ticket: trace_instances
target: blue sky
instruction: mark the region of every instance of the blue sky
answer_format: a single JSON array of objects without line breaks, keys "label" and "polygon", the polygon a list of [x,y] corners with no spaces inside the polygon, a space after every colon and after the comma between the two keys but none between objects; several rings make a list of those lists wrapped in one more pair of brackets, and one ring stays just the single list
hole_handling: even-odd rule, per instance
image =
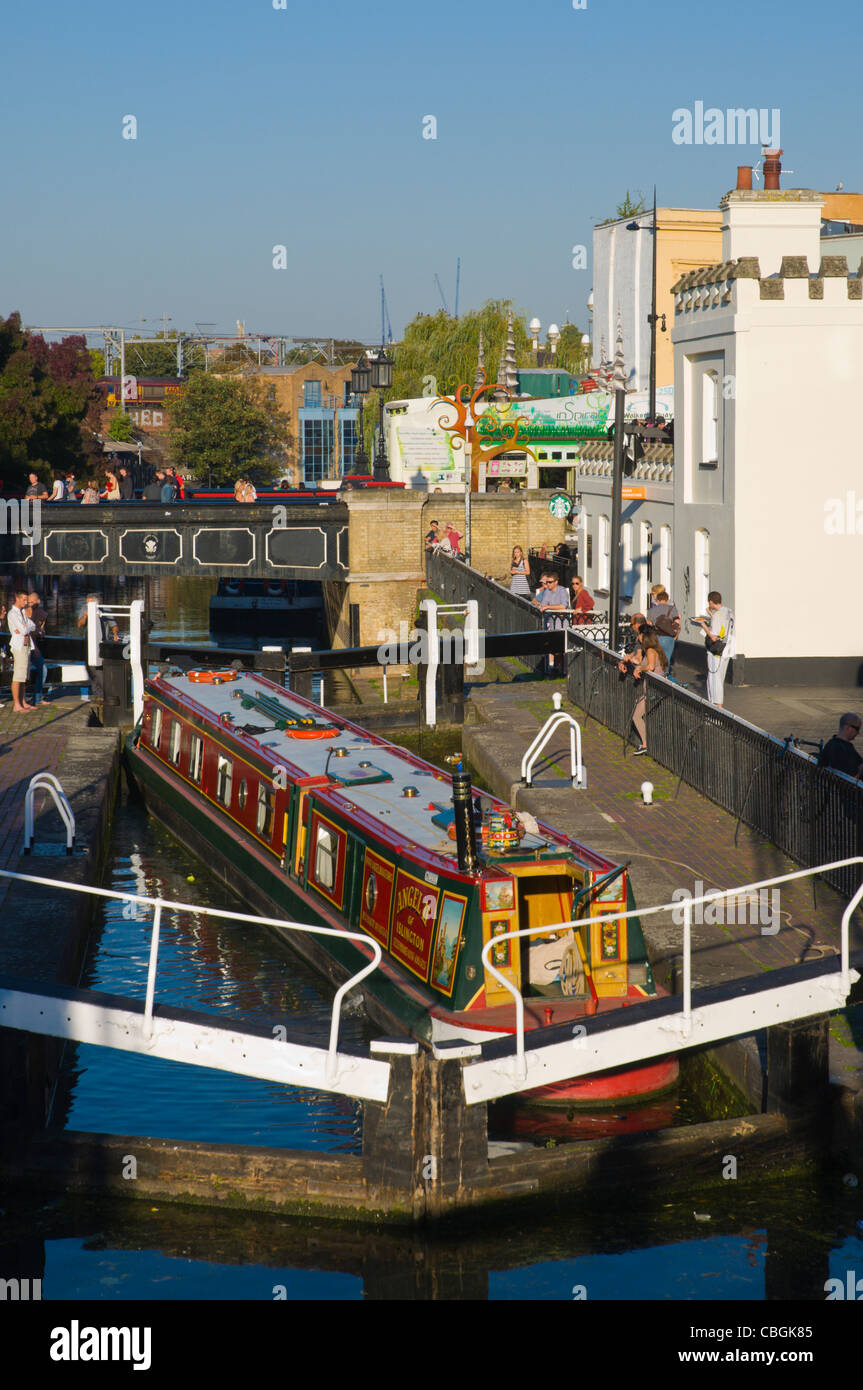
[{"label": "blue sky", "polygon": [[[852,113],[859,82],[859,9],[848,0],[831,5],[829,25],[799,0],[725,0],[721,7],[682,0],[591,0],[579,11],[567,0],[435,0],[380,0],[368,5],[262,0],[153,0],[137,4],[48,2],[7,8],[4,18],[4,78],[0,92],[6,194],[0,230],[0,314],[19,309],[28,324],[148,325],[167,312],[175,329],[209,321],[228,332],[242,318],[249,332],[375,336],[380,332],[378,276],[383,271],[395,336],[415,313],[440,307],[432,276],[438,271],[452,310],[457,256],[461,255],[461,309],[505,296],[542,322],[585,321],[591,270],[572,270],[572,246],[591,246],[592,228],[629,191],[658,189],[659,204],[714,207],[735,181],[737,164],[757,161],[759,147],[676,145],[671,138],[673,110],[693,106],[780,108],[786,186],[863,190],[859,141]],[[273,270],[273,246],[287,247],[288,269]],[[436,116],[437,140],[422,139],[423,116]],[[121,138],[125,115],[137,117],[137,140]]]}]

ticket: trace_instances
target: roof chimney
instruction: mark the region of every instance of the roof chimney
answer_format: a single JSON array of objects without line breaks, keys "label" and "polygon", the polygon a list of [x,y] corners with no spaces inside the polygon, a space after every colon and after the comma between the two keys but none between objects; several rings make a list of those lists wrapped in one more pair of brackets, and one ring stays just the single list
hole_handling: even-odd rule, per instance
[{"label": "roof chimney", "polygon": [[770,190],[780,190],[780,185],[781,164],[780,160],[783,150],[765,150],[763,152],[764,162],[763,166],[765,191]]},{"label": "roof chimney", "polygon": [[738,166],[737,175],[737,190],[748,191],[752,191],[752,182],[753,166]]}]

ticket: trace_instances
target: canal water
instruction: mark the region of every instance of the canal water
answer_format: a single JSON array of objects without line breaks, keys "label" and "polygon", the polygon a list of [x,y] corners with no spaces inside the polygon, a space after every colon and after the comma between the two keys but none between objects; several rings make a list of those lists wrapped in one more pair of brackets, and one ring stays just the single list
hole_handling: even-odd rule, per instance
[{"label": "canal water", "polygon": [[[58,1203],[18,1202],[5,1216],[0,1242],[23,1241],[42,1273],[44,1299],[378,1299],[382,1298],[759,1300],[766,1298],[823,1298],[826,1279],[863,1271],[863,1174],[801,1170],[773,1178],[745,1175],[714,1186],[700,1198],[667,1191],[598,1205],[585,1197],[568,1197],[556,1206],[498,1217],[493,1225],[441,1238],[376,1230],[371,1240],[360,1226],[177,1208],[64,1200]],[[71,1129],[358,1153],[361,1146],[361,1106],[346,1099],[78,1044],[69,1048],[54,1102],[54,1120]],[[331,996],[309,969],[259,928],[208,917],[192,909],[163,917],[156,1001],[298,1028],[323,1043],[329,1028]],[[237,911],[238,901],[125,793],[117,811],[104,887]],[[141,998],[146,982],[150,922],[129,906],[109,902],[99,911],[82,985]],[[492,1137],[552,1145],[633,1125],[632,1114],[565,1117],[502,1107],[491,1116]],[[159,584],[154,639],[209,643],[209,586],[186,580]],[[718,1113],[707,1097],[702,1075],[686,1069],[678,1092],[646,1108],[639,1121],[645,1129],[734,1112],[735,1098],[725,1092]],[[54,632],[72,631],[84,595],[67,591],[51,594]],[[343,1018],[342,1038],[360,1044],[379,1032],[354,1001]],[[439,760],[453,744],[443,741],[423,748],[424,756]]]}]

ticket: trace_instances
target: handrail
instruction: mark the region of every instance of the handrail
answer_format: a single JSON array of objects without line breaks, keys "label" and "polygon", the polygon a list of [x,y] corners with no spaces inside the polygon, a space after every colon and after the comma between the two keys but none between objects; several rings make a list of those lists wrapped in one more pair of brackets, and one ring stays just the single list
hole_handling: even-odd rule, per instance
[{"label": "handrail", "polygon": [[144,895],[99,888],[93,886],[64,883],[57,880],[22,874],[0,869],[0,877],[130,903],[140,903],[154,908],[143,1024],[144,1037],[151,1038],[153,1030],[153,1010],[161,915],[162,907],[177,911],[190,911],[220,918],[349,939],[364,943],[372,948],[374,958],[361,970],[344,983],[337,991],[333,1001],[325,1075],[328,1083],[337,1075],[337,1049],[342,1000],[347,992],[378,967],[382,958],[380,943],[365,934],[243,913]]},{"label": "handrail", "polygon": [[45,772],[41,772],[34,775],[29,782],[25,795],[24,812],[24,854],[29,854],[34,838],[34,820],[33,803],[36,790],[49,791],[55,806],[64,822],[66,829],[66,855],[72,855],[76,834],[75,817],[61,784],[55,775]]},{"label": "handrail", "polygon": [[[856,864],[863,866],[863,855],[850,858],[737,887],[705,894],[652,907],[610,913],[596,917],[549,924],[502,933],[490,938],[483,947],[481,957],[484,968],[511,994],[515,1003],[517,1048],[514,1063],[515,1074],[522,1080],[526,1077],[527,1069],[524,1045],[524,1001],[521,992],[491,964],[489,953],[491,949],[506,940],[575,927],[587,920],[598,922],[626,920],[684,908],[682,1008],[678,1024],[683,1034],[690,1032],[692,1019],[691,986],[691,909],[699,904],[712,903],[759,889],[800,879]],[[850,917],[863,898],[863,881],[844,909],[841,925],[840,990],[846,998],[851,986],[849,938]]]},{"label": "handrail", "polygon": [[580,725],[569,713],[561,710],[561,695],[556,691],[553,698],[555,712],[547,719],[524,754],[521,765],[521,781],[530,788],[533,766],[551,737],[561,725],[565,724],[569,726],[570,740],[571,786],[583,786],[583,775],[581,733]]}]

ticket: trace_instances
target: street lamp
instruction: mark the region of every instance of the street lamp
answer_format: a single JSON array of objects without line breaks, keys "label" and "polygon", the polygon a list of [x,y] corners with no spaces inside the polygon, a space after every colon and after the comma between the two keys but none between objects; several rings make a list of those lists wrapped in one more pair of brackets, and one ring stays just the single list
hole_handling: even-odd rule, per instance
[{"label": "street lamp", "polygon": [[531,338],[531,346],[534,353],[538,352],[538,340],[541,329],[541,323],[538,317],[533,317],[530,322],[529,326],[529,330]]},{"label": "street lamp", "polygon": [[661,331],[666,332],[666,317],[664,313],[658,317],[656,310],[657,272],[657,235],[658,229],[656,223],[656,191],[654,185],[652,226],[647,228],[634,221],[627,224],[627,230],[634,231],[649,230],[653,237],[652,256],[652,286],[651,313],[647,316],[651,331],[650,348],[649,391],[649,424],[656,424],[656,338],[658,318],[661,317]]},{"label": "street lamp", "polygon": [[363,419],[364,397],[369,393],[371,382],[371,370],[366,355],[362,354],[356,365],[351,372],[351,389],[353,394],[359,398],[359,439],[354,458],[354,470],[357,474],[368,475],[369,469],[369,462],[364,443],[364,432]]},{"label": "street lamp", "polygon": [[388,357],[383,346],[371,357],[371,389],[379,391],[379,428],[377,449],[374,461],[373,481],[389,481],[389,465],[387,456],[384,426],[384,391],[390,388],[392,384],[393,360]]},{"label": "street lamp", "polygon": [[560,331],[557,325],[553,323],[548,328],[547,336],[551,349],[552,358],[556,353],[557,347],[560,337]]}]

